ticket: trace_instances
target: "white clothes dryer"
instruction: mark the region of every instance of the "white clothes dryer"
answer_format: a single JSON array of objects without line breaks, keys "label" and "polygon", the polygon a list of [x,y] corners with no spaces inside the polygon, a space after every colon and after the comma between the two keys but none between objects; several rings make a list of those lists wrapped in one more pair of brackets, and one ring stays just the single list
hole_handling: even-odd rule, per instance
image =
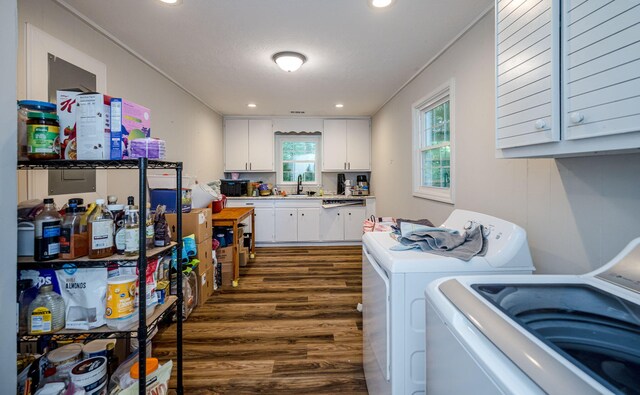
[{"label": "white clothes dryer", "polygon": [[441,226],[462,231],[479,223],[485,227],[488,249],[485,256],[476,256],[467,262],[454,258],[445,257],[416,250],[393,251],[389,248],[398,243],[386,232],[370,232],[363,235],[363,314],[364,370],[369,393],[373,395],[390,395],[423,394],[425,389],[425,309],[424,288],[430,281],[443,277],[461,274],[531,274],[534,269],[524,230],[513,223],[480,213],[456,209]]}]

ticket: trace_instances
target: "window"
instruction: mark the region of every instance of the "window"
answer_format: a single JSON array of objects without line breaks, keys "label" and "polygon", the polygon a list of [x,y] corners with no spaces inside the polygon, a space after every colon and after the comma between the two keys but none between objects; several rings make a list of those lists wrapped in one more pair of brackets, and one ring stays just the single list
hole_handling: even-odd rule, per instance
[{"label": "window", "polygon": [[413,105],[413,196],[450,203],[454,203],[454,163],[453,138],[454,134],[453,109],[453,91],[454,81],[452,80]]},{"label": "window", "polygon": [[321,176],[319,168],[320,136],[309,136],[282,135],[277,136],[278,156],[278,185],[297,184],[298,176],[302,176],[302,183],[308,185],[319,185]]}]

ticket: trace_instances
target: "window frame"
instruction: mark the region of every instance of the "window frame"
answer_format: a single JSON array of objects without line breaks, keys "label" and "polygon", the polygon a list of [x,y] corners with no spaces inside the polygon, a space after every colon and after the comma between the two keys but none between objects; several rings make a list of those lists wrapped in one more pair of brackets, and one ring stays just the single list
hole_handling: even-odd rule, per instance
[{"label": "window frame", "polygon": [[[412,193],[414,197],[432,200],[451,204],[455,204],[455,184],[456,180],[455,161],[455,80],[451,79],[441,86],[419,100],[412,105],[412,122],[413,126],[412,141],[413,162],[412,171]],[[428,187],[422,185],[422,153],[425,148],[436,148],[447,146],[446,143],[430,147],[423,143],[423,114],[435,108],[446,101],[447,97],[449,102],[449,141],[448,146],[450,147],[450,183],[448,188],[438,187]]]},{"label": "window frame", "polygon": [[302,185],[309,186],[320,186],[322,182],[322,174],[320,166],[321,165],[322,139],[320,134],[306,135],[282,134],[277,134],[276,137],[276,170],[277,186],[292,186],[297,185],[297,181],[283,181],[283,171],[282,169],[283,165],[282,148],[284,142],[288,141],[315,142],[316,144],[315,173],[315,181],[309,182],[302,181]]}]

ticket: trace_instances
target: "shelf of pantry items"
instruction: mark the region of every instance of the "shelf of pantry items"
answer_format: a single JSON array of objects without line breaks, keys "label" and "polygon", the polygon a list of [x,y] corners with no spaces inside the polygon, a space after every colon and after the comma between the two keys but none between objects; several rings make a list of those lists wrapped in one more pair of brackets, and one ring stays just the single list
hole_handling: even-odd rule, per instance
[{"label": "shelf of pantry items", "polygon": [[[137,325],[124,330],[114,330],[105,325],[101,327],[89,330],[75,330],[63,329],[54,333],[39,335],[18,335],[18,341],[23,342],[36,341],[39,337],[46,336],[50,336],[58,340],[67,340],[77,339],[92,340],[104,338],[115,338],[136,337],[138,329]],[[173,295],[168,296],[165,303],[156,307],[154,314],[147,319],[147,324],[148,332],[152,332],[157,325],[177,303],[177,297]]]},{"label": "shelf of pantry items", "polygon": [[[45,261],[36,261],[31,257],[18,257],[18,269],[41,268],[61,268],[67,264],[73,264],[79,267],[104,267],[110,264],[120,262],[126,262],[126,264],[120,264],[120,266],[132,266],[136,264],[138,259],[138,255],[128,256],[120,254],[115,254],[105,258],[91,259],[86,256],[73,259],[60,259]],[[177,246],[177,242],[171,242],[168,246],[162,247],[156,247],[146,251],[146,256],[148,259],[161,255],[165,252],[170,251],[173,247]]]},{"label": "shelf of pantry items", "polygon": [[[26,160],[18,161],[18,170],[54,169],[134,169],[139,168],[140,164],[139,159],[127,159],[125,160]],[[182,162],[172,162],[160,160],[147,160],[147,169],[176,169],[182,167]]]}]

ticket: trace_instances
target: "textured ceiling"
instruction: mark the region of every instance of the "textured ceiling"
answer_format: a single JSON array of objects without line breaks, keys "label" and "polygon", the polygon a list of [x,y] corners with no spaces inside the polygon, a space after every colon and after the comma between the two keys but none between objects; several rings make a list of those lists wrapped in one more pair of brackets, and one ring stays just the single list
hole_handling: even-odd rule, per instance
[{"label": "textured ceiling", "polygon": [[[486,0],[397,0],[391,8],[380,10],[369,7],[366,0],[184,0],[180,6],[166,6],[155,0],[64,0],[71,6],[138,53],[223,115],[288,115],[293,110],[305,111],[307,115],[329,116],[342,115],[372,115],[406,82],[491,3]],[[308,61],[297,72],[287,73],[280,70],[270,58],[274,53],[289,50],[306,54]],[[258,108],[247,108],[248,102],[255,102]],[[335,109],[335,103],[344,103],[344,109]]]}]

